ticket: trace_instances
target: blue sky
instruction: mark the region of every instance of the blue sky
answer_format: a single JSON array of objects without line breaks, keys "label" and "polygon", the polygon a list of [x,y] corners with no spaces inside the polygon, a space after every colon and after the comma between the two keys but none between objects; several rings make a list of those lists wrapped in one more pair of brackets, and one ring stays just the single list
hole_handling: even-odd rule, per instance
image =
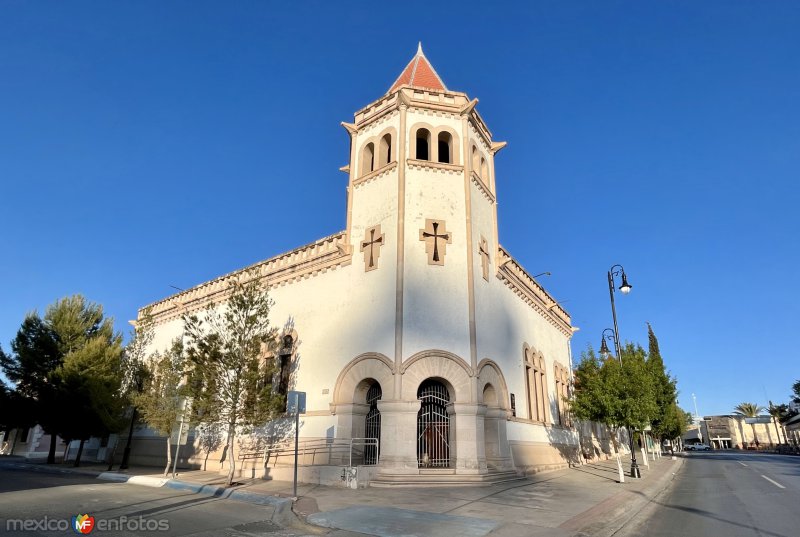
[{"label": "blue sky", "polygon": [[81,293],[102,304],[124,332],[138,307],[195,284],[344,229],[346,176],[337,170],[348,161],[348,138],[338,123],[385,92],[415,52],[418,40],[449,88],[480,98],[479,110],[497,139],[509,142],[496,161],[501,243],[532,273],[552,272],[541,281],[567,309],[580,330],[572,341],[576,357],[612,323],[605,272],[615,263],[623,264],[634,288],[617,302],[622,338],[647,344],[646,321],[653,324],[668,368],[678,377],[681,406],[691,411],[694,392],[701,414],[729,413],[738,402],[785,401],[800,371],[794,337],[798,332],[800,195],[800,4],[795,2],[538,2],[513,4],[336,2],[36,2],[5,0],[0,3],[0,342],[6,350],[25,314],[68,294]]}]

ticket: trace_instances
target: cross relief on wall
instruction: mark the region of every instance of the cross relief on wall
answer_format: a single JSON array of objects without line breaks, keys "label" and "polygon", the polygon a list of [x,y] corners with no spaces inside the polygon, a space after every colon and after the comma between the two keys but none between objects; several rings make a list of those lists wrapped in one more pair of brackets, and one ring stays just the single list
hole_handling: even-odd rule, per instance
[{"label": "cross relief on wall", "polygon": [[452,243],[452,234],[446,231],[445,222],[442,220],[426,219],[425,228],[420,229],[420,241],[425,241],[425,249],[428,255],[428,263],[435,265],[443,265],[446,252],[446,244]]},{"label": "cross relief on wall", "polygon": [[481,235],[479,246],[479,254],[481,258],[483,278],[488,281],[489,279],[489,275],[490,257],[487,240]]},{"label": "cross relief on wall", "polygon": [[380,225],[381,224],[365,229],[365,237],[360,246],[360,251],[364,252],[365,271],[370,271],[376,269],[378,265],[378,259],[380,255],[381,246],[385,243],[384,234],[381,233]]}]

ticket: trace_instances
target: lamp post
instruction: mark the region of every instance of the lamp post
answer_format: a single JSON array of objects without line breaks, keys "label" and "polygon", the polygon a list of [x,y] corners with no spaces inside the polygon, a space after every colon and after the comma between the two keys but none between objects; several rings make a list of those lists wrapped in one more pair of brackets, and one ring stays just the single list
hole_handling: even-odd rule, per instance
[{"label": "lamp post", "polygon": [[[621,276],[621,282],[618,288],[623,294],[628,294],[632,287],[628,282],[624,269],[621,265],[617,264],[611,267],[607,274],[612,312],[613,320],[613,339],[618,359],[622,367],[622,358],[616,311],[615,306],[615,293],[614,276]],[[629,444],[631,455],[631,467],[630,476],[634,478],[640,478],[641,476],[634,447],[632,431],[629,424],[628,428],[629,438]],[[603,338],[600,351],[602,355],[604,348],[607,356],[608,354],[608,348],[606,344],[606,334],[610,329],[603,330]]]}]

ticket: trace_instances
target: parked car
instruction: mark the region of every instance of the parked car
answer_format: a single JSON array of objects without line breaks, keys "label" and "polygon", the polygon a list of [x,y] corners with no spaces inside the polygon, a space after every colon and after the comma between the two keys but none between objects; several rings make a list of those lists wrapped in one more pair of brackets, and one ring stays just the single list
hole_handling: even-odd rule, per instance
[{"label": "parked car", "polygon": [[689,444],[684,447],[685,452],[686,451],[708,451],[712,449],[706,444],[700,443],[696,443],[698,444]]}]

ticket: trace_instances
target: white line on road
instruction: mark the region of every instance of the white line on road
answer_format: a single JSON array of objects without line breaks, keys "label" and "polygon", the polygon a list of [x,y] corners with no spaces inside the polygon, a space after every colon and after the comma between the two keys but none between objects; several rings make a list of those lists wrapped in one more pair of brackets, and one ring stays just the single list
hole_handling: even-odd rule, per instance
[{"label": "white line on road", "polygon": [[739,464],[745,467],[748,467],[748,465],[740,461],[737,461]]},{"label": "white line on road", "polygon": [[761,477],[762,477],[776,486],[782,489],[785,489],[785,487],[777,482],[762,474]]}]

